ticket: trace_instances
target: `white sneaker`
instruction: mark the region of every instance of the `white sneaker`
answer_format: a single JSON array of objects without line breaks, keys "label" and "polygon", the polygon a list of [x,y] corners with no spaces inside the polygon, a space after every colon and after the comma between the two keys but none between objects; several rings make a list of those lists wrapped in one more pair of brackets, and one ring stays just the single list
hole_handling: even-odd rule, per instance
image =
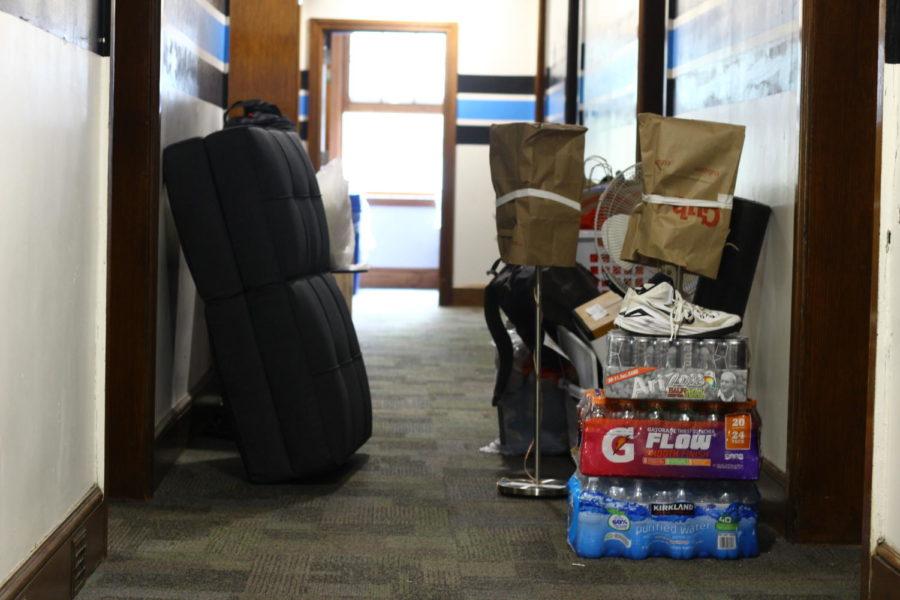
[{"label": "white sneaker", "polygon": [[741,318],[736,315],[718,311],[709,310],[684,300],[674,287],[670,278],[663,274],[657,274],[641,288],[628,290],[621,303],[619,312],[614,324],[622,329],[634,334],[677,337],[715,337],[738,330],[741,324]]}]

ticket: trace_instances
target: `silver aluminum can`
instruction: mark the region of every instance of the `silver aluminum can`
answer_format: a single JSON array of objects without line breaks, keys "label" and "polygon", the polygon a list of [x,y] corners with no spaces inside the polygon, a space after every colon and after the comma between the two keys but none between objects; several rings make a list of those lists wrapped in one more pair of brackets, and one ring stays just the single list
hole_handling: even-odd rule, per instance
[{"label": "silver aluminum can", "polygon": [[740,370],[747,369],[747,363],[746,340],[739,338],[726,340],[725,363],[725,368]]}]

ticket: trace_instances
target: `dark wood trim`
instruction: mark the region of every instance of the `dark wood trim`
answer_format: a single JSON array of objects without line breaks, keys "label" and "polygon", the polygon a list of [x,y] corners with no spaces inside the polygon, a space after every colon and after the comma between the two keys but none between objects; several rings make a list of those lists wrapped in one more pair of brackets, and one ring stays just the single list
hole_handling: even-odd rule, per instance
[{"label": "dark wood trim", "polygon": [[[869,372],[872,329],[873,267],[872,262],[873,236],[877,236],[876,189],[873,170],[877,168],[876,133],[878,105],[878,0],[855,2],[803,2],[799,174],[795,217],[787,471],[789,488],[788,538],[797,542],[860,543],[863,512],[867,399],[871,393]],[[837,461],[826,448],[841,448]],[[847,198],[857,199],[848,208]]]},{"label": "dark wood trim", "polygon": [[335,20],[310,19],[309,24],[309,103],[308,148],[311,160],[316,168],[320,167],[321,141],[320,137],[323,48],[326,31],[390,31],[441,32],[447,35],[444,112],[443,184],[441,211],[440,255],[439,270],[439,305],[450,305],[452,298],[452,292],[455,204],[456,153],[456,127],[458,76],[458,25],[454,23],[429,23],[393,21]]},{"label": "dark wood trim", "polygon": [[439,273],[437,269],[393,268],[382,268],[374,267],[360,275],[360,287],[369,288],[401,288],[434,289],[438,288],[439,282]]},{"label": "dark wood trim", "polygon": [[447,30],[447,49],[445,81],[444,147],[443,152],[443,192],[442,196],[439,271],[439,305],[446,306],[451,302],[453,286],[455,202],[456,164],[456,126],[458,79],[458,26],[452,23]]},{"label": "dark wood trim", "polygon": [[875,555],[885,561],[889,566],[900,574],[900,552],[899,552],[886,542],[881,542],[876,546]]},{"label": "dark wood trim", "polygon": [[452,306],[459,307],[479,307],[484,305],[484,287],[473,286],[471,287],[462,287],[454,288],[452,294]]},{"label": "dark wood trim", "polygon": [[0,0],[0,12],[8,13],[70,43],[103,56],[108,56],[108,38],[109,32],[107,19],[109,14],[109,0],[46,0],[42,2],[33,2],[17,0]]},{"label": "dark wood trim", "polygon": [[193,400],[207,389],[214,378],[214,368],[210,367],[207,371],[188,392],[184,397],[179,400],[155,428],[154,455],[154,489],[156,489],[175,463],[183,450],[187,447],[190,437]]},{"label": "dark wood trim", "polygon": [[371,207],[425,207],[432,208],[436,207],[436,203],[434,199],[413,198],[409,199],[399,198],[367,198],[367,204]]},{"label": "dark wood trim", "polygon": [[565,123],[575,125],[578,121],[579,99],[578,88],[579,90],[578,80],[581,58],[579,50],[580,46],[580,37],[579,16],[581,4],[581,0],[569,0],[568,13],[567,48],[567,58],[565,88]]},{"label": "dark wood trim", "polygon": [[11,576],[0,588],[0,600],[73,599],[86,580],[107,555],[107,507],[102,491],[94,485],[79,504]]},{"label": "dark wood trim", "polygon": [[[874,443],[875,383],[877,363],[877,328],[880,245],[880,192],[881,188],[884,72],[886,58],[887,20],[888,10],[885,0],[880,0],[877,58],[875,157],[873,164],[874,188],[875,192],[873,213],[874,225],[874,232],[871,249],[871,270],[870,327],[868,345],[868,386],[866,400],[865,445],[863,483],[862,528],[860,588],[862,598],[866,598],[872,588],[873,570],[874,566],[868,550],[872,547],[871,528],[873,463]],[[900,581],[894,581],[893,589],[900,589],[897,585]]]},{"label": "dark wood trim", "polygon": [[[665,50],[667,30],[667,22],[666,3],[658,0],[640,0],[638,23],[638,52],[636,113],[646,112],[664,114],[664,96],[666,75],[665,64]],[[639,143],[635,139],[636,160],[640,161]]]},{"label": "dark wood trim", "polygon": [[658,0],[640,0],[639,9],[638,38],[638,62],[637,113],[648,112],[662,114],[664,106],[665,69],[666,13],[666,3]]},{"label": "dark wood trim", "polygon": [[119,2],[115,12],[115,31],[122,33],[113,40],[113,87],[111,169],[111,195],[108,226],[106,397],[106,495],[111,498],[149,499],[152,495],[156,353],[158,212],[160,199],[160,125],[159,102],[160,52],[160,0],[143,2]]},{"label": "dark wood trim", "polygon": [[229,106],[238,100],[261,98],[277,105],[285,117],[297,125],[299,117],[298,100],[300,88],[300,18],[301,8],[297,2],[285,2],[281,0],[233,0],[229,7],[230,49],[227,97]]},{"label": "dark wood trim", "polygon": [[535,107],[535,122],[544,122],[545,110],[544,102],[545,98],[546,76],[546,20],[547,0],[539,0],[539,4],[537,54],[536,75],[534,81]]},{"label": "dark wood trim", "polygon": [[871,557],[871,564],[866,560],[866,569],[869,573],[871,587],[865,588],[863,598],[870,598],[874,600],[900,600],[900,554],[894,549],[885,543],[881,543],[876,547],[875,554]]},{"label": "dark wood trim", "polygon": [[325,91],[326,99],[326,120],[325,141],[324,145],[328,153],[328,161],[342,156],[343,113],[349,97],[347,90],[349,86],[349,49],[350,33],[344,32],[335,32],[330,37],[330,71]]}]

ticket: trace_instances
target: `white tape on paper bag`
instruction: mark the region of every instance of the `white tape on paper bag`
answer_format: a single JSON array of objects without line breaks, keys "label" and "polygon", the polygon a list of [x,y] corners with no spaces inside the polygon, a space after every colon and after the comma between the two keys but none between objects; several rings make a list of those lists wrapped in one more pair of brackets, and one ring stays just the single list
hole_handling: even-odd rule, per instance
[{"label": "white tape on paper bag", "polygon": [[581,204],[564,196],[545,190],[533,188],[522,188],[524,189],[514,190],[496,199],[496,206],[499,207],[514,200],[527,197],[534,197],[559,203],[574,210],[581,211]]}]

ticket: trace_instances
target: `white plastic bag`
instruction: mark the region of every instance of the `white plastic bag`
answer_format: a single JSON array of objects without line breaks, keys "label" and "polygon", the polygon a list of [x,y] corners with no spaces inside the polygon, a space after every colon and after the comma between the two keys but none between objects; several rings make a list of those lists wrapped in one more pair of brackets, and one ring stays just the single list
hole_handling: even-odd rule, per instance
[{"label": "white plastic bag", "polygon": [[342,167],[340,159],[333,159],[320,169],[316,176],[322,197],[329,232],[330,246],[331,269],[347,269],[353,264],[355,245],[348,182],[343,178]]}]

